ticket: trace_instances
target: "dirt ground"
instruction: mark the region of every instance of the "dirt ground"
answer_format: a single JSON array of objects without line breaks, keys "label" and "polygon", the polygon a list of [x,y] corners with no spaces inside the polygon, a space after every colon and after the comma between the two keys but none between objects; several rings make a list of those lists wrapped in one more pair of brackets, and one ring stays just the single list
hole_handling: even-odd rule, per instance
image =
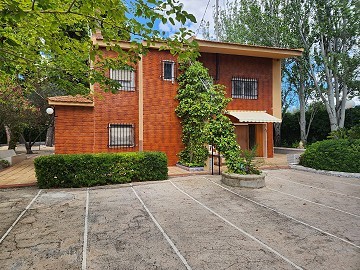
[{"label": "dirt ground", "polygon": [[173,178],[166,181],[102,187],[87,189],[40,190],[34,188],[8,189],[0,190],[0,269],[235,269],[360,269],[360,180],[321,175],[293,170],[267,170],[266,187],[258,190],[231,188],[222,185],[219,176],[202,175]]}]

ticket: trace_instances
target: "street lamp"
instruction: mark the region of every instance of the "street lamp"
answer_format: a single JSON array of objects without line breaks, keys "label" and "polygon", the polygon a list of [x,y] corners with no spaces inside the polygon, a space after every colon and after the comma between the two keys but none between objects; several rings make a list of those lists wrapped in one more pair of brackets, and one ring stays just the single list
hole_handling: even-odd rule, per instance
[{"label": "street lamp", "polygon": [[48,107],[46,110],[46,112],[48,115],[52,115],[54,113],[54,109],[52,107]]}]

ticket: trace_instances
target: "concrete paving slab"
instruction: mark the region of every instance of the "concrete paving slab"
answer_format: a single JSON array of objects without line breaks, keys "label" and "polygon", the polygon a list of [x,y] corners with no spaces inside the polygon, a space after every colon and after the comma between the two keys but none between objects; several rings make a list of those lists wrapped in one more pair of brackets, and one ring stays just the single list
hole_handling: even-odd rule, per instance
[{"label": "concrete paving slab", "polygon": [[0,265],[5,269],[81,269],[82,249],[84,202],[85,191],[48,191],[42,193],[37,200],[15,227],[0,246]]},{"label": "concrete paving slab", "polygon": [[[218,176],[191,176],[180,178],[173,178],[169,181],[140,183],[82,189],[45,190],[41,193],[0,245],[0,269],[82,269],[84,258],[88,269],[267,269],[357,269],[360,264],[360,248],[355,246],[360,237],[358,217],[349,215],[320,205],[305,203],[297,198],[271,190],[280,187],[282,191],[314,200],[318,197],[320,202],[335,208],[353,210],[359,208],[357,182],[351,179],[343,184],[341,178],[310,174],[305,176],[294,173],[290,170],[268,171],[268,188],[254,190],[235,188],[226,190],[222,187]],[[35,188],[0,190],[0,229],[3,234],[39,191]],[[308,187],[313,184],[331,190],[341,190],[345,195],[337,195],[329,191]],[[347,243],[323,232],[330,229],[334,235],[346,238]],[[277,180],[281,177],[290,178],[294,182]],[[185,265],[177,252],[185,259],[189,267]],[[89,193],[89,207],[86,209],[87,195]],[[302,183],[309,186],[300,186],[292,182]],[[90,211],[86,220],[85,209]],[[162,230],[156,225],[149,211]],[[311,227],[312,222],[320,228]],[[177,251],[171,245],[169,240],[173,243]],[[140,201],[146,205],[146,210]],[[293,214],[297,219],[291,218]]]},{"label": "concrete paving slab", "polygon": [[[284,181],[291,185],[300,186],[307,186],[305,187],[321,190],[325,192],[329,192],[334,194],[334,192],[356,197],[360,200],[360,188],[357,186],[345,184],[349,183],[349,179],[340,177],[323,175],[306,172],[304,173],[292,170],[277,170],[275,171],[271,171],[271,176],[274,177],[280,181]],[[355,184],[360,182],[358,179],[352,177],[351,182]]]},{"label": "concrete paving slab", "polygon": [[[284,180],[272,177],[273,173],[268,173],[266,181],[266,186],[267,188],[288,194],[288,196],[296,196],[299,200],[303,199],[303,202],[308,203],[304,200],[309,200],[315,203],[322,204],[331,207],[360,216],[360,201],[356,198],[345,196],[338,194],[331,193],[330,192],[331,196],[329,196],[329,192],[295,184],[289,183]],[[340,181],[343,179],[338,179],[336,180]]]},{"label": "concrete paving slab", "polygon": [[88,269],[186,269],[182,263],[148,215],[130,187],[122,189],[96,190],[90,190],[89,207],[89,231],[88,260],[87,261]]},{"label": "concrete paving slab", "polygon": [[[175,183],[177,185],[209,207],[268,245],[275,248],[278,252],[282,254],[304,269],[332,269],[334,265],[338,265],[346,269],[357,269],[359,261],[359,249],[316,231],[309,227],[294,221],[287,218],[235,195],[203,179],[199,179],[188,181],[179,181]],[[240,194],[246,193],[248,198],[249,190],[237,188],[228,188]],[[262,194],[269,191],[263,189],[254,191],[254,193]],[[220,179],[213,176],[212,181],[220,184]],[[257,200],[257,196],[252,196],[252,199]],[[357,227],[351,227],[355,231]],[[293,214],[290,211],[286,214]]]},{"label": "concrete paving slab", "polygon": [[12,189],[0,190],[0,239],[8,229],[34,197],[37,194],[38,190],[34,188],[25,188],[21,189]]},{"label": "concrete paving slab", "polygon": [[[135,187],[138,193],[158,221],[164,228],[175,244],[193,269],[293,269],[293,267],[254,241],[222,221],[200,205],[190,199],[173,187],[171,183],[168,182],[161,185],[152,185]],[[180,182],[185,182],[183,178]]]}]

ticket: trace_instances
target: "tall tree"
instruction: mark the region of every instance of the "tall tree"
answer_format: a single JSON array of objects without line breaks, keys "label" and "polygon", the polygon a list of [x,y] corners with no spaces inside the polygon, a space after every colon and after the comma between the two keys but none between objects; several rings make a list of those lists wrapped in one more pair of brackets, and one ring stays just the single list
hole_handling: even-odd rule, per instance
[{"label": "tall tree", "polygon": [[[98,82],[107,90],[113,90],[118,87],[117,83],[105,77],[104,72],[108,68],[127,65],[140,59],[140,54],[144,54],[155,41],[163,40],[163,34],[153,26],[158,22],[175,24],[177,21],[185,24],[187,20],[195,22],[195,17],[184,10],[182,4],[175,0],[46,0],[1,0],[0,5],[0,83],[6,84],[10,78],[21,87],[28,98],[31,93],[36,93],[46,85],[50,83],[64,94],[89,94],[89,84]],[[171,49],[173,54],[188,55],[193,50],[184,50],[184,45],[195,47],[193,43],[189,43],[187,39],[192,33],[185,28],[180,28],[179,32],[164,41],[164,45]],[[94,47],[91,40],[91,34],[100,31],[104,42],[108,44],[107,49],[117,52],[118,57],[110,60],[102,58],[101,51]],[[131,45],[130,50],[124,50],[118,45],[110,45],[111,41],[129,40]],[[90,61],[99,60],[94,68],[90,67]]]},{"label": "tall tree", "polygon": [[301,140],[306,143],[312,118],[306,124],[305,111],[308,107],[307,101],[309,98],[321,100],[326,107],[332,131],[344,126],[346,98],[359,94],[359,19],[360,5],[358,1],[344,0],[269,0],[263,1],[237,0],[228,3],[225,9],[221,11],[221,39],[225,41],[231,41],[243,43],[270,46],[304,48],[303,56],[296,60],[290,59],[285,61],[283,67],[283,78],[289,81],[289,85],[295,89],[299,99]]}]

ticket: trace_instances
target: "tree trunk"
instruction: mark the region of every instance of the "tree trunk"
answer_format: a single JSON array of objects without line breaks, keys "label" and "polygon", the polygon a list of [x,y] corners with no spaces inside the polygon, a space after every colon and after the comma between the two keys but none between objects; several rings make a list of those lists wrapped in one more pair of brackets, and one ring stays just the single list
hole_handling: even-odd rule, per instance
[{"label": "tree trunk", "polygon": [[300,127],[300,139],[305,146],[307,142],[307,140],[306,123],[305,104],[305,88],[304,83],[302,79],[300,79],[299,96],[300,115],[299,123]]},{"label": "tree trunk", "polygon": [[54,125],[53,127],[52,125],[48,127],[46,135],[46,140],[45,145],[51,147],[54,145]]},{"label": "tree trunk", "polygon": [[6,136],[7,140],[7,144],[8,146],[10,145],[11,135],[11,131],[9,127],[10,126],[5,125],[4,127],[5,127]]},{"label": "tree trunk", "polygon": [[281,123],[274,123],[274,142],[275,146],[281,146]]}]

